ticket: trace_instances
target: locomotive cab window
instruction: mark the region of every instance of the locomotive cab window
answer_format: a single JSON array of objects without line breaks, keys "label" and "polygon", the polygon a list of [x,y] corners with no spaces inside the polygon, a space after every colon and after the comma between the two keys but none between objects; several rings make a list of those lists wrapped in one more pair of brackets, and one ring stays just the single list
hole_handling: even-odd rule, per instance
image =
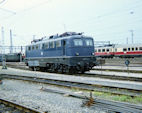
[{"label": "locomotive cab window", "polygon": [[93,41],[90,39],[86,39],[85,42],[87,46],[93,46]]},{"label": "locomotive cab window", "polygon": [[73,41],[75,46],[83,46],[83,42],[82,39],[74,39]]}]

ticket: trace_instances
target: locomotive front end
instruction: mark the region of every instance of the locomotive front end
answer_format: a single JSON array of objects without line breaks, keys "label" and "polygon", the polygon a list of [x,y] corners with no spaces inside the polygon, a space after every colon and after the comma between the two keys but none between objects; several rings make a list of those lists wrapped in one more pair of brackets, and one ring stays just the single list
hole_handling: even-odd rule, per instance
[{"label": "locomotive front end", "polygon": [[92,69],[92,67],[96,65],[96,59],[94,55],[94,42],[92,37],[80,36],[81,37],[77,36],[79,37],[73,37],[72,39],[72,43],[71,43],[72,45],[70,51],[67,51],[71,53],[69,54],[73,54],[70,56],[73,56],[70,60],[71,65],[74,65],[75,66],[77,71],[83,73],[86,71],[88,71]]}]

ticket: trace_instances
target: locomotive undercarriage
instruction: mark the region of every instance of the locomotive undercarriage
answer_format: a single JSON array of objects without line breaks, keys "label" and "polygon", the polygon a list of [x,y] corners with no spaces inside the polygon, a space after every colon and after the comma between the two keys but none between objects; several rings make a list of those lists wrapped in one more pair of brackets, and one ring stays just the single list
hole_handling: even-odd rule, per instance
[{"label": "locomotive undercarriage", "polygon": [[85,73],[83,72],[91,70],[94,65],[95,67],[96,62],[95,57],[73,57],[69,58],[52,58],[38,59],[40,60],[36,59],[31,59],[31,61],[36,62],[34,61],[39,62],[39,65],[29,64],[28,65],[32,70],[36,70],[45,71],[59,73],[66,73],[70,74],[79,73]]}]

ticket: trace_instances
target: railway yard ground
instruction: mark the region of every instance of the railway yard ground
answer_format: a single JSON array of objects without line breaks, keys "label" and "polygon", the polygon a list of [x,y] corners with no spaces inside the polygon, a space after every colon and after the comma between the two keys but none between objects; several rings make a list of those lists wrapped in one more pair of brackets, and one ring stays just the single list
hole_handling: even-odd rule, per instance
[{"label": "railway yard ground", "polygon": [[48,113],[46,112],[57,113],[110,113],[121,112],[130,113],[128,112],[141,113],[142,111],[142,68],[141,64],[135,65],[137,64],[132,65],[132,63],[128,68],[124,65],[116,65],[108,63],[108,62],[103,65],[97,66],[90,71],[83,74],[77,74],[71,75],[65,74],[53,73],[34,71],[30,71],[28,67],[24,63],[20,63],[7,63],[7,69],[3,69],[0,65],[0,75],[2,82],[0,85],[0,98],[25,106],[36,111],[43,112]]}]

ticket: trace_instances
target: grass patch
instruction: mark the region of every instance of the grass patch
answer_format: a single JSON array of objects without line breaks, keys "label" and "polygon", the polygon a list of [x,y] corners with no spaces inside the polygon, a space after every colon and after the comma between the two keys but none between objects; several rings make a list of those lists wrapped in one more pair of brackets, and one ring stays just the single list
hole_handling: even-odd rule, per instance
[{"label": "grass patch", "polygon": [[99,98],[101,98],[111,100],[123,102],[127,102],[137,104],[142,104],[142,96],[134,97],[123,95],[118,95],[109,93],[101,92],[93,92],[93,95]]}]

